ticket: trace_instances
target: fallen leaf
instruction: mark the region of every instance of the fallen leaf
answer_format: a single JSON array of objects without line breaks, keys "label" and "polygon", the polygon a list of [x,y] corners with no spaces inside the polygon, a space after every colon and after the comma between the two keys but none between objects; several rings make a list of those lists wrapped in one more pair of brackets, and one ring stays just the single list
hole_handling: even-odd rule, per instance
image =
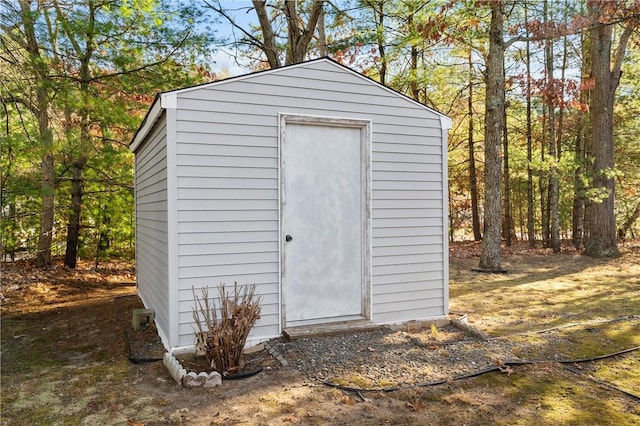
[{"label": "fallen leaf", "polygon": [[500,371],[503,373],[506,373],[508,377],[509,376],[514,373],[514,371],[511,367],[507,366],[499,366]]},{"label": "fallen leaf", "polygon": [[341,402],[347,405],[355,405],[355,402],[348,396],[346,395],[342,397]]},{"label": "fallen leaf", "polygon": [[420,400],[416,400],[412,403],[407,402],[406,406],[415,412],[420,412],[424,411],[426,407],[424,403]]}]

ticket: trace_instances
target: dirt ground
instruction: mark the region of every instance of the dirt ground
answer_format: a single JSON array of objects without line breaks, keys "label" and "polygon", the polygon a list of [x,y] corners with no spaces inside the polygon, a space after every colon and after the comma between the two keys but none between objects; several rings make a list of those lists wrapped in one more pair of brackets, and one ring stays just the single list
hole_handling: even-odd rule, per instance
[{"label": "dirt ground", "polygon": [[[58,266],[48,271],[38,271],[28,262],[2,265],[1,405],[0,425],[51,425],[280,424],[389,424],[544,425],[571,424],[640,425],[640,352],[636,350],[592,362],[568,365],[549,362],[519,366],[506,366],[500,371],[434,386],[410,387],[390,392],[355,392],[329,387],[296,369],[273,363],[259,374],[243,380],[227,381],[212,390],[179,388],[159,361],[135,365],[129,359],[124,330],[131,325],[129,310],[137,306],[132,265],[116,261],[97,270],[82,262],[74,272]],[[518,247],[505,251],[506,275],[471,273],[470,268],[477,265],[478,244],[453,244],[451,256],[451,311],[468,313],[471,324],[494,338],[508,339],[518,352],[519,346],[530,348],[543,337],[534,332],[557,327],[564,343],[539,344],[540,352],[525,353],[530,358],[537,355],[582,358],[592,357],[640,347],[640,244],[623,245],[621,258],[598,262],[566,249],[561,255]]]}]

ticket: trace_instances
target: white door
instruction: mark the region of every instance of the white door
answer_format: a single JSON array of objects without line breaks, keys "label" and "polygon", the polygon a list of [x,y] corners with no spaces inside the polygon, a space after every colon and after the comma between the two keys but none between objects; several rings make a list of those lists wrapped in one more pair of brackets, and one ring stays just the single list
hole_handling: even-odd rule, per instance
[{"label": "white door", "polygon": [[366,260],[368,239],[367,166],[368,157],[365,131],[360,127],[298,122],[283,121],[284,129],[282,143],[282,227],[283,260],[282,271],[285,326],[314,324],[365,318],[368,311],[364,304],[368,299],[368,264]]}]

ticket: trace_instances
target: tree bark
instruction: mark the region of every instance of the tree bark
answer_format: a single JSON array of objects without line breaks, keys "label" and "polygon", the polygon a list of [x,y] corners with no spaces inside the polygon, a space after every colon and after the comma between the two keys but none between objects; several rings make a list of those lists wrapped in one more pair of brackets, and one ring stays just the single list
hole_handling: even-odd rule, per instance
[{"label": "tree bark", "polygon": [[584,109],[585,106],[590,104],[590,90],[588,86],[591,70],[589,37],[581,34],[581,50],[583,59],[581,67],[581,86],[579,98],[580,108],[576,125],[576,138],[574,158],[575,163],[574,176],[574,196],[572,204],[572,241],[575,248],[580,248],[584,245],[585,223],[585,185],[584,180],[586,176],[586,144],[585,142],[588,138],[589,130],[587,120],[587,114]]},{"label": "tree bark", "polygon": [[[547,80],[546,96],[549,113],[548,116],[548,146],[551,165],[549,172],[548,201],[549,217],[549,246],[555,254],[560,252],[559,221],[559,206],[558,169],[557,165],[558,161],[556,139],[556,124],[555,120],[556,96],[555,80],[554,75],[554,62],[553,39],[548,34],[545,38],[545,57]],[[548,0],[544,0],[544,15],[545,27],[549,20]]]},{"label": "tree bark", "polygon": [[321,57],[325,57],[329,54],[327,41],[326,37],[325,20],[325,15],[323,6],[320,10],[320,15],[319,15],[317,27],[318,27],[318,38],[319,52]]},{"label": "tree bark", "polygon": [[504,213],[503,234],[505,241],[505,245],[509,248],[512,244],[512,226],[511,203],[511,197],[509,161],[509,148],[508,139],[507,122],[506,105],[505,103],[504,114],[503,141],[503,162],[504,166],[503,170],[504,188]]},{"label": "tree bark", "polygon": [[67,229],[67,238],[64,265],[69,268],[75,268],[77,264],[77,257],[79,246],[79,242],[81,222],[82,199],[84,191],[84,181],[83,172],[86,162],[86,158],[80,158],[73,163],[72,167],[71,206]]},{"label": "tree bark", "polygon": [[387,64],[385,40],[385,31],[384,26],[385,12],[384,8],[385,0],[380,0],[375,2],[370,2],[376,22],[376,39],[380,60],[380,66],[379,70],[380,84],[386,85]]},{"label": "tree bark", "polygon": [[486,79],[485,147],[485,169],[484,173],[485,183],[484,236],[479,265],[480,269],[494,271],[502,270],[501,241],[501,167],[502,163],[501,142],[504,124],[504,54],[503,23],[504,5],[503,1],[493,1],[491,5],[491,19],[489,37],[489,51],[487,60]]},{"label": "tree bark", "polygon": [[474,121],[473,98],[473,86],[474,82],[473,75],[474,74],[472,58],[472,52],[470,49],[469,54],[469,86],[468,109],[469,120],[468,139],[469,173],[469,183],[472,211],[472,224],[474,239],[474,241],[480,241],[482,238],[480,226],[478,198],[477,179],[477,175],[475,159],[474,134]]},{"label": "tree bark", "polygon": [[[550,233],[550,229],[548,196],[549,192],[548,181],[548,171],[546,172],[543,166],[539,171],[538,182],[540,197],[541,222],[542,244],[544,248],[549,248]],[[547,113],[548,108],[543,103],[542,108],[542,134],[546,135],[548,131],[546,126],[548,125]],[[545,165],[546,157],[546,138],[542,137],[540,140],[540,154],[541,164]]]},{"label": "tree bark", "polygon": [[[526,100],[526,128],[527,150],[527,234],[530,247],[535,247],[535,233],[534,200],[533,169],[532,162],[533,158],[532,145],[532,113],[531,90],[531,61],[530,40],[526,41],[526,71],[527,75],[526,80],[527,93]],[[528,5],[526,1],[524,4],[525,22],[528,22]]]},{"label": "tree bark", "polygon": [[278,53],[278,49],[274,31],[266,9],[266,1],[253,0],[252,2],[257,15],[263,38],[262,42],[260,46],[267,58],[270,68],[278,68],[282,66]]},{"label": "tree bark", "polygon": [[633,212],[627,219],[618,231],[618,236],[623,239],[629,231],[633,225],[640,217],[640,201],[636,206]]},{"label": "tree bark", "polygon": [[37,120],[40,145],[42,151],[40,168],[41,172],[41,181],[40,185],[41,197],[41,209],[39,235],[37,249],[36,266],[42,268],[49,267],[52,263],[52,255],[51,250],[54,226],[55,198],[55,184],[53,142],[53,134],[50,127],[49,108],[49,93],[47,88],[48,70],[44,59],[41,55],[35,29],[35,12],[31,10],[32,1],[20,0],[20,10],[24,32],[24,40],[17,40],[25,49],[28,53],[30,65],[33,69],[35,76],[35,103],[30,108]]},{"label": "tree bark", "polygon": [[[420,95],[418,83],[418,51],[416,43],[413,40],[410,44],[410,63],[409,86],[411,97],[416,101],[420,102]],[[408,30],[409,34],[415,34],[414,15],[414,11],[412,10],[409,15],[407,20]]]},{"label": "tree bark", "polygon": [[323,8],[324,0],[314,0],[310,14],[306,25],[303,25],[297,10],[297,1],[284,1],[284,12],[287,19],[288,35],[288,42],[286,60],[285,64],[287,65],[299,63],[304,61],[310,43],[313,37],[320,16]]},{"label": "tree bark", "polygon": [[613,113],[615,98],[615,92],[619,83],[622,61],[626,50],[626,46],[633,27],[626,27],[621,35],[612,68],[611,60],[612,46],[612,25],[600,22],[602,14],[599,3],[591,3],[590,8],[592,26],[590,32],[592,73],[594,80],[594,88],[592,94],[591,117],[592,124],[591,137],[591,149],[593,157],[592,172],[592,187],[601,197],[597,200],[592,200],[588,207],[589,236],[585,246],[585,254],[596,258],[613,257],[619,254],[616,237],[616,221],[614,208],[615,192],[615,184],[613,176],[614,166],[614,136]]}]

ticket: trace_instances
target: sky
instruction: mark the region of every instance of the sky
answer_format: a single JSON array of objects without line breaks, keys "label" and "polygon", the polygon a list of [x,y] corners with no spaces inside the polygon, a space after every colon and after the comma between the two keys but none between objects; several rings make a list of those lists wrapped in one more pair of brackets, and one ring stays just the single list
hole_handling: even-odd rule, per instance
[{"label": "sky", "polygon": [[[213,72],[220,73],[226,73],[230,76],[234,76],[248,73],[249,69],[248,64],[238,64],[236,59],[234,50],[232,46],[216,46],[216,50],[211,58],[211,68]],[[257,25],[257,18],[254,11],[252,10],[247,13],[243,11],[234,14],[237,23],[245,27],[252,23]],[[239,0],[237,1],[220,1],[224,9],[230,11],[241,8],[252,7],[252,1]],[[232,26],[222,17],[219,23],[215,24],[214,27],[220,37],[227,37],[231,35],[232,31]]]}]

